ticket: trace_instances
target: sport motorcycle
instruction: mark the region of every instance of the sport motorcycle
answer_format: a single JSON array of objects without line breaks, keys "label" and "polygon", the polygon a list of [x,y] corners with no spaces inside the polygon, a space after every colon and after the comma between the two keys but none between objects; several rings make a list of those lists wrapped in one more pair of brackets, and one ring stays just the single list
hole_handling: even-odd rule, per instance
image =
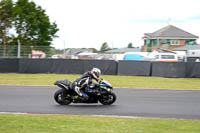
[{"label": "sport motorcycle", "polygon": [[[79,97],[72,87],[72,82],[68,80],[59,80],[54,83],[54,85],[58,86],[60,89],[55,92],[54,97],[55,100],[58,104],[63,105],[68,105],[71,103],[97,103],[99,102],[104,105],[109,105],[113,104],[116,100],[116,95],[113,91],[113,86],[107,81],[103,79],[102,79],[97,83],[92,82],[90,85],[83,89],[83,91],[90,97],[86,100],[80,99]],[[91,92],[88,90],[92,90]]]}]

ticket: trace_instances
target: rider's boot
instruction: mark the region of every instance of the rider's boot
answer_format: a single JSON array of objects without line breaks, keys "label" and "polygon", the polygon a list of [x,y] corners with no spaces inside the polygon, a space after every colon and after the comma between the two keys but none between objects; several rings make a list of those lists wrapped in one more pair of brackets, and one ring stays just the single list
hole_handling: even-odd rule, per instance
[{"label": "rider's boot", "polygon": [[85,101],[89,99],[88,95],[84,92],[82,91],[80,87],[76,86],[75,85],[75,90],[77,93],[79,97],[77,98],[81,100],[81,101]]}]

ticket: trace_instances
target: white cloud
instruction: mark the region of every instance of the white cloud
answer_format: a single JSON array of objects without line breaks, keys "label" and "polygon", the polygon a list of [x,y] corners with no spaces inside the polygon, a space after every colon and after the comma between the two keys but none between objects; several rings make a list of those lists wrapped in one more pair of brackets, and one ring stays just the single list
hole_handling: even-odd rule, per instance
[{"label": "white cloud", "polygon": [[64,40],[67,47],[73,47],[77,48],[84,47],[91,47],[100,48],[101,44],[107,41],[110,47],[126,47],[130,41],[136,46],[141,46],[143,43],[142,38],[144,33],[153,32],[167,25],[167,22],[170,18],[172,24],[194,34],[200,36],[200,29],[199,31],[200,24],[198,19],[191,20],[190,18],[200,15],[198,0],[166,0],[141,0],[137,1],[133,0],[56,0],[33,0],[36,4],[42,6],[42,8],[46,10],[47,15],[50,17],[51,21],[56,21],[60,31],[58,32],[59,38],[55,39],[54,44],[57,48],[64,48]]}]

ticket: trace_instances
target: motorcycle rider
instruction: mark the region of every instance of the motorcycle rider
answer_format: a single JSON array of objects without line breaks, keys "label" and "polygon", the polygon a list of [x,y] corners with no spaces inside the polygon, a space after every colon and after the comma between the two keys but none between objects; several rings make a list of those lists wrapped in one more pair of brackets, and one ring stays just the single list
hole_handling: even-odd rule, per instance
[{"label": "motorcycle rider", "polygon": [[88,100],[89,97],[88,96],[84,91],[84,90],[86,87],[88,92],[92,92],[92,90],[87,87],[92,83],[92,79],[94,79],[98,82],[100,81],[99,77],[101,74],[101,70],[98,68],[93,68],[92,70],[84,73],[81,77],[77,79],[73,82],[72,87],[78,95],[80,99],[84,100],[82,101]]}]

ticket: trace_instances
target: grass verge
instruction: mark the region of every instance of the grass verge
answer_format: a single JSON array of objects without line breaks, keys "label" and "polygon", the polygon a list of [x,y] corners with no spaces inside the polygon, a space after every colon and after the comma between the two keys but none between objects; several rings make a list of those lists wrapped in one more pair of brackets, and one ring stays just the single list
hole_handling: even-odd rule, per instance
[{"label": "grass verge", "polygon": [[0,114],[0,132],[3,133],[200,133],[200,121],[190,120],[163,119],[151,118],[122,118],[106,117],[84,116],[59,115],[48,115],[28,114],[24,115],[8,114]]},{"label": "grass verge", "polygon": [[[185,89],[200,90],[200,78],[171,78],[153,77],[133,76],[116,76],[106,75],[102,75],[102,79],[103,78],[109,81],[114,87],[127,88],[150,88],[169,89]],[[12,73],[10,74],[0,74],[0,84],[5,84],[24,85],[53,85],[54,81],[59,80],[63,80],[67,79],[72,81],[79,77],[81,75],[61,74],[18,74]]]}]

